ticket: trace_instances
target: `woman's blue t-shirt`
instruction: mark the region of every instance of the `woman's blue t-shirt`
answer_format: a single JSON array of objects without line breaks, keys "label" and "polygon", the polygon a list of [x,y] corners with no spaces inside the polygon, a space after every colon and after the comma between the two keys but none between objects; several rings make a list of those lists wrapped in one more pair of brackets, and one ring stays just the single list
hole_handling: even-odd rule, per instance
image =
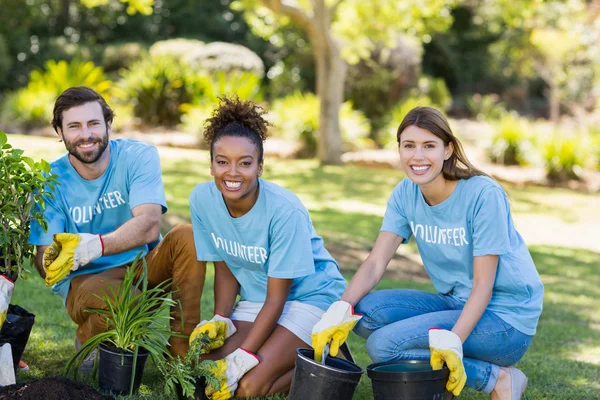
[{"label": "woman's blue t-shirt", "polygon": [[465,303],[472,290],[474,256],[499,255],[499,261],[491,300],[487,308],[513,327],[529,336],[535,333],[542,306],[544,289],[530,254],[522,238],[513,225],[509,203],[505,192],[499,184],[492,179],[484,176],[476,176],[471,178],[459,180],[453,193],[443,202],[433,207],[427,204],[419,187],[409,179],[405,179],[396,186],[389,200],[381,230],[394,233],[402,237],[405,243],[414,235],[426,270],[438,292],[451,295]]},{"label": "woman's blue t-shirt", "polygon": [[224,261],[239,282],[241,299],[253,302],[265,302],[268,278],[294,279],[288,299],[298,301],[326,310],[331,303],[340,299],[346,287],[346,282],[340,273],[338,265],[324,247],[322,238],[316,234],[307,210],[293,193],[275,184],[259,179],[259,197],[249,212],[237,219],[230,216],[221,194],[213,181],[197,185],[190,197],[193,231],[198,261]]}]

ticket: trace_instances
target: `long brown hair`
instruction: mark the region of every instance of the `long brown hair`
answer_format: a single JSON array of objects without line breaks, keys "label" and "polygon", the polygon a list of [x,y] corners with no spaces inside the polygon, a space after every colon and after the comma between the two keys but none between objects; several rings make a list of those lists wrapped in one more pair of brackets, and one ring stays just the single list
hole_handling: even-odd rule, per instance
[{"label": "long brown hair", "polygon": [[430,132],[442,140],[446,147],[452,142],[453,150],[451,157],[443,163],[442,173],[445,179],[453,181],[461,179],[467,179],[471,177],[480,175],[489,176],[475,167],[467,158],[460,142],[453,133],[446,118],[441,112],[434,108],[430,107],[416,107],[409,111],[401,123],[397,131],[397,140],[399,144],[402,132],[408,127],[413,125]]}]

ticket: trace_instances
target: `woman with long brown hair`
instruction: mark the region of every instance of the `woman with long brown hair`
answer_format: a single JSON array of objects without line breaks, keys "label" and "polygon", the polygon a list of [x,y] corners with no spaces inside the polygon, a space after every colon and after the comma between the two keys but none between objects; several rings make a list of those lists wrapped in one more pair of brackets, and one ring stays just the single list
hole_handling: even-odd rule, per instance
[{"label": "woman with long brown hair", "polygon": [[[450,371],[447,390],[457,396],[465,386],[490,394],[492,399],[520,399],[527,385],[527,379],[521,371],[511,366],[524,355],[531,342],[542,310],[543,286],[524,241],[514,227],[507,195],[501,186],[470,163],[442,113],[431,107],[418,107],[410,111],[399,126],[397,136],[402,167],[408,177],[398,184],[390,197],[380,233],[372,251],[356,273],[340,301],[333,304],[313,329],[313,346],[318,355],[329,341],[333,356],[351,329],[367,340],[367,350],[371,358],[377,362],[407,359],[427,359],[435,370],[447,365]],[[432,281],[437,293],[400,289],[370,292],[381,279],[389,262],[401,243],[407,243],[411,236],[415,238],[424,266]]]}]

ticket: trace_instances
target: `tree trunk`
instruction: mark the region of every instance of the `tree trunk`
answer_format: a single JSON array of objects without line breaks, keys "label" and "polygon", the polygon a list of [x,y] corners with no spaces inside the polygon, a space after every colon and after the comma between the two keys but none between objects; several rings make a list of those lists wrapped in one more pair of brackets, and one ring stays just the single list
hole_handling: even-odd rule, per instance
[{"label": "tree trunk", "polygon": [[554,123],[558,123],[560,115],[560,97],[559,90],[558,86],[551,83],[549,86],[549,103],[550,113],[549,111],[550,120]]},{"label": "tree trunk", "polygon": [[343,103],[344,85],[347,72],[347,65],[340,55],[337,46],[333,43],[329,43],[315,50],[315,55],[317,82],[317,92],[320,102],[320,109],[319,120],[320,126],[318,146],[318,156],[322,165],[341,165],[342,143],[340,124],[339,112]]}]

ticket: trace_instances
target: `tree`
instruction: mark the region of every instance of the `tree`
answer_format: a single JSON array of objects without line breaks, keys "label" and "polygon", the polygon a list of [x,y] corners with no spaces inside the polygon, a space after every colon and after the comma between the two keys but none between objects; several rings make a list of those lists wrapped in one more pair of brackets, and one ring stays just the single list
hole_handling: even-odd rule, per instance
[{"label": "tree", "polygon": [[231,4],[232,8],[245,10],[246,20],[257,35],[267,38],[273,36],[279,26],[291,23],[298,25],[304,30],[312,46],[314,60],[316,67],[316,92],[320,102],[320,130],[318,148],[318,156],[322,164],[341,164],[342,144],[340,130],[339,111],[344,99],[344,87],[347,71],[347,62],[354,63],[369,56],[376,44],[383,43],[387,46],[393,46],[397,34],[401,32],[425,41],[430,40],[430,33],[447,29],[451,23],[450,8],[456,0],[428,0],[417,2],[390,0],[380,0],[376,3],[362,0],[239,0]]}]

